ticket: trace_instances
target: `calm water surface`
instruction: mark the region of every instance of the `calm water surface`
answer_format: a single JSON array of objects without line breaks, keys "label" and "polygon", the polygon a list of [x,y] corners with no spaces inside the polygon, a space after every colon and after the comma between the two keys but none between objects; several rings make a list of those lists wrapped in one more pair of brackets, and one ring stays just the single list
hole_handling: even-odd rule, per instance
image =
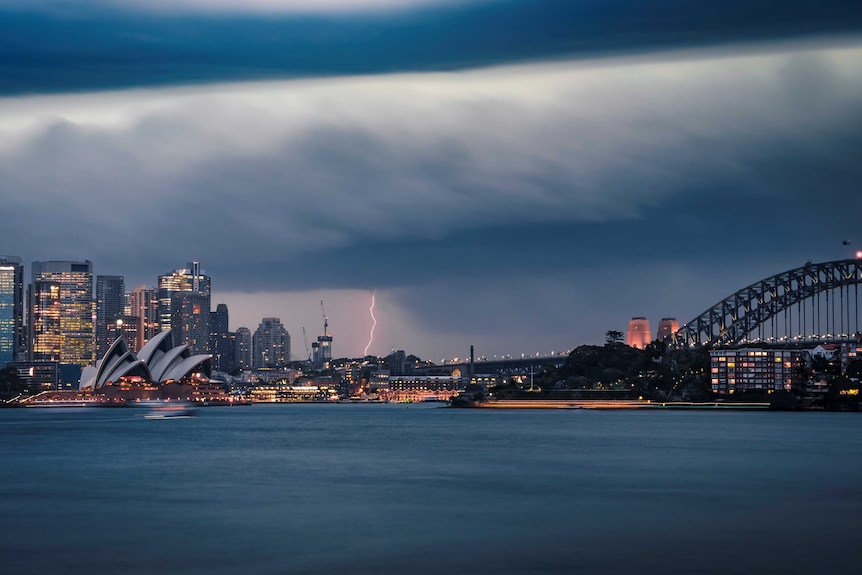
[{"label": "calm water surface", "polygon": [[0,573],[281,574],[463,573],[467,574],[598,573],[862,573],[862,414],[542,410],[532,411],[456,410],[418,405],[261,405],[201,410],[195,418],[150,421],[133,409],[49,410],[0,410]]}]

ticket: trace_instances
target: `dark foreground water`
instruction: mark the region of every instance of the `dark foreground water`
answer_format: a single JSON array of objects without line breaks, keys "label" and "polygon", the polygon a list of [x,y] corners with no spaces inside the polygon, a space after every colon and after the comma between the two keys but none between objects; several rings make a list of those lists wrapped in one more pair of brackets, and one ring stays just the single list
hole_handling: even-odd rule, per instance
[{"label": "dark foreground water", "polygon": [[415,574],[712,573],[862,573],[862,414],[695,412],[454,410],[420,405],[262,405],[205,409],[189,419],[147,420],[134,409],[50,410],[0,410],[0,573],[244,574]]}]

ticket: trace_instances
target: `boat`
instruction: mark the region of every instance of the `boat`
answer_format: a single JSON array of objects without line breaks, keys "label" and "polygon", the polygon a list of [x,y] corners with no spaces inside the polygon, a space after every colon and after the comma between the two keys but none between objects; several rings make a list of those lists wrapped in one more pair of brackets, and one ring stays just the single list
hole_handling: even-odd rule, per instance
[{"label": "boat", "polygon": [[196,408],[191,402],[185,401],[149,401],[145,402],[140,402],[140,406],[149,408],[149,411],[143,416],[148,419],[162,419],[171,418],[190,417],[195,415]]}]

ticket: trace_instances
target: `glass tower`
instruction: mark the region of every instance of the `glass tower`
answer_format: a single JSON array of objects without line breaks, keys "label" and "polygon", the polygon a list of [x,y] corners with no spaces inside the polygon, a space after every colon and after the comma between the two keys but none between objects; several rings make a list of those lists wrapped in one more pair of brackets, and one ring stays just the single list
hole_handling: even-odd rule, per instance
[{"label": "glass tower", "polygon": [[0,256],[0,368],[4,367],[8,362],[15,361],[18,354],[24,346],[23,317],[23,266],[20,258],[12,256]]},{"label": "glass tower", "polygon": [[160,331],[173,330],[176,340],[181,343],[190,345],[192,353],[207,353],[209,349],[210,327],[210,278],[203,273],[198,262],[190,262],[186,268],[177,270],[169,275],[159,276],[158,287],[158,319]]},{"label": "glass tower", "polygon": [[138,332],[137,336],[138,348],[132,348],[135,352],[139,351],[142,346],[153,337],[159,333],[158,312],[158,306],[159,302],[156,290],[150,286],[143,285],[135,288],[129,295],[130,315],[139,318],[137,326]]},{"label": "glass tower", "polygon": [[113,340],[116,339],[117,321],[123,319],[125,307],[125,288],[123,276],[109,275],[98,275],[96,279],[96,323],[95,327],[96,341],[96,356],[99,360],[104,356]]},{"label": "glass tower", "polygon": [[31,330],[34,359],[42,359],[39,355],[54,354],[59,348],[59,357],[51,358],[65,364],[85,366],[94,362],[95,352],[93,275],[91,262],[50,261],[46,262],[33,262],[33,285],[31,291]]}]

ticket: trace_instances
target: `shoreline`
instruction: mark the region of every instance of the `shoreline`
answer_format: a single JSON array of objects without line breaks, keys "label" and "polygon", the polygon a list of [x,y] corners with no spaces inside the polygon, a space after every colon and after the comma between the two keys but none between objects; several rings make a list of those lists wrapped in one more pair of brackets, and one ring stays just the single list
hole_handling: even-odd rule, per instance
[{"label": "shoreline", "polygon": [[729,403],[721,402],[658,402],[639,400],[568,400],[535,399],[531,400],[491,400],[474,404],[471,408],[492,409],[590,409],[599,410],[622,409],[634,410],[645,409],[686,409],[709,410],[770,410],[770,404],[763,402]]}]

